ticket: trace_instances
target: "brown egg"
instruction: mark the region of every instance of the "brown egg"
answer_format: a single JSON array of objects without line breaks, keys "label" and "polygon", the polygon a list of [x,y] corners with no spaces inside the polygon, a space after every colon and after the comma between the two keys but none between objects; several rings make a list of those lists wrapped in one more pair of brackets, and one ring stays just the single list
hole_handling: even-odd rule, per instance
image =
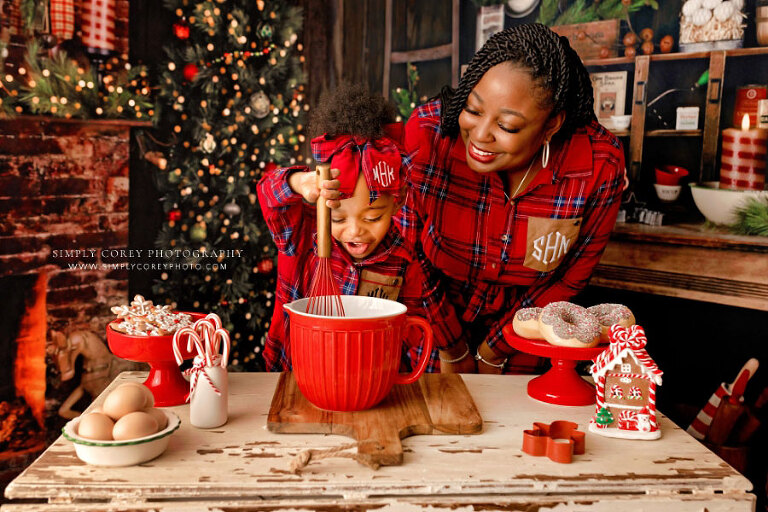
[{"label": "brown egg", "polygon": [[154,417],[158,424],[158,431],[166,428],[168,421],[166,414],[160,409],[154,408],[150,408],[144,409],[144,411]]},{"label": "brown egg", "polygon": [[610,49],[606,46],[601,46],[599,50],[599,58],[608,58],[610,55]]},{"label": "brown egg", "polygon": [[126,385],[118,387],[109,393],[102,405],[103,412],[116,421],[130,413],[143,410],[146,406],[147,399],[145,393],[137,386]]},{"label": "brown egg", "polygon": [[667,53],[671,52],[674,45],[674,38],[670,35],[665,35],[660,41],[660,51],[663,53]]},{"label": "brown egg", "polygon": [[632,46],[626,46],[625,49],[624,53],[625,57],[627,57],[632,58],[636,56],[636,49]]},{"label": "brown egg", "polygon": [[638,40],[637,35],[633,32],[629,32],[624,36],[623,40],[623,44],[626,46],[632,46],[636,44]]},{"label": "brown egg", "polygon": [[644,41],[652,41],[654,35],[654,31],[650,28],[645,28],[640,31],[640,39]]},{"label": "brown egg", "polygon": [[111,418],[104,414],[96,412],[91,412],[81,416],[77,433],[81,437],[96,440],[113,440],[112,434],[114,423]]},{"label": "brown egg", "polygon": [[119,385],[118,387],[127,386],[135,386],[140,388],[145,395],[147,399],[146,406],[144,407],[154,407],[154,396],[148,387],[141,383],[132,381],[128,381]]},{"label": "brown egg", "polygon": [[649,55],[653,53],[654,49],[654,44],[650,41],[644,41],[641,46],[641,50],[645,55]]},{"label": "brown egg", "polygon": [[156,433],[158,430],[157,422],[153,416],[143,411],[139,411],[129,413],[119,419],[114,425],[112,432],[114,440],[125,440],[141,438]]}]

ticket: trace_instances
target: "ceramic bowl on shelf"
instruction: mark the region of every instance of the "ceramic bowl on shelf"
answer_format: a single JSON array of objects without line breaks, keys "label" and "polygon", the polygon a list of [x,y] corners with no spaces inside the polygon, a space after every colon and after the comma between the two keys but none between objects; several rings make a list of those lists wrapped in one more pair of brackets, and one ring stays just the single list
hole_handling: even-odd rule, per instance
[{"label": "ceramic bowl on shelf", "polygon": [[694,204],[706,219],[717,224],[734,224],[737,220],[735,213],[736,209],[744,205],[747,199],[751,197],[762,199],[768,198],[768,191],[720,189],[717,181],[712,182],[690,183]]},{"label": "ceramic bowl on shelf", "polygon": [[632,115],[611,115],[610,118],[612,123],[615,130],[628,130],[630,126],[632,118]]},{"label": "ceramic bowl on shelf", "polygon": [[681,191],[682,187],[681,185],[668,185],[654,184],[654,188],[659,199],[663,202],[673,202],[678,199]]},{"label": "ceramic bowl on shelf", "polygon": [[168,446],[170,435],[180,427],[180,419],[174,412],[163,410],[168,420],[168,424],[165,428],[154,434],[136,439],[113,441],[103,441],[84,438],[78,435],[78,428],[82,416],[70,420],[62,429],[63,437],[70,441],[74,444],[76,454],[79,459],[91,465],[116,467],[131,466],[152,460],[162,454]]}]

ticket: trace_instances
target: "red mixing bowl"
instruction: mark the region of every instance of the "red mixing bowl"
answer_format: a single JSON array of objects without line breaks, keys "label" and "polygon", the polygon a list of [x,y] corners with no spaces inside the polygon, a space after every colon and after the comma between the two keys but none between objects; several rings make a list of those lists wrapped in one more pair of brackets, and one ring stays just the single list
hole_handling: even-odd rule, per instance
[{"label": "red mixing bowl", "polygon": [[[371,408],[383,400],[395,384],[408,384],[416,381],[425,369],[432,351],[432,332],[428,323],[422,318],[406,316],[407,307],[397,302],[368,296],[342,296],[345,317],[318,316],[306,313],[307,299],[300,299],[284,306],[290,317],[291,353],[293,372],[299,388],[308,401],[322,409],[337,411],[357,411]],[[403,338],[412,324],[423,332],[421,358],[410,374],[399,374]]]}]

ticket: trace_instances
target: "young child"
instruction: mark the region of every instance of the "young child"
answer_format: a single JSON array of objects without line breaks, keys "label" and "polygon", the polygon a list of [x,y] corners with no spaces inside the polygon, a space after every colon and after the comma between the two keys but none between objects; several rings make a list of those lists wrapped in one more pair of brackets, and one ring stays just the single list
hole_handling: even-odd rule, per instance
[{"label": "young child", "polygon": [[[405,168],[401,143],[402,125],[394,123],[395,109],[382,97],[369,94],[362,86],[343,84],[331,93],[322,95],[319,104],[313,113],[311,128],[314,133],[322,133],[312,140],[313,157],[319,162],[331,164],[332,180],[323,181],[318,189],[314,169],[299,166],[278,169],[264,176],[258,185],[258,195],[263,214],[278,249],[278,279],[274,312],[263,353],[268,371],[290,370],[291,362],[288,317],[282,305],[308,295],[310,284],[318,265],[316,250],[316,200],[324,200],[331,209],[332,235],[334,242],[331,255],[331,266],[341,294],[374,296],[399,301],[408,306],[408,314],[427,318],[432,326],[435,345],[427,371],[439,371],[438,350],[466,342],[451,304],[444,298],[438,281],[424,261],[415,254],[391,219],[405,201]],[[408,341],[407,358],[415,363],[420,353],[420,339]]]}]

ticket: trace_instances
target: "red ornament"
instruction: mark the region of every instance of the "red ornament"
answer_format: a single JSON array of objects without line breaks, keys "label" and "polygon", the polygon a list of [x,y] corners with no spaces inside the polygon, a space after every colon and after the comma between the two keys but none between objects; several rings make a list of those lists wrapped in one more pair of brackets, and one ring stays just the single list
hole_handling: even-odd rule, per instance
[{"label": "red ornament", "polygon": [[169,211],[167,215],[168,220],[171,221],[176,222],[180,220],[181,220],[182,214],[180,210],[178,209],[174,209],[170,211]]},{"label": "red ornament", "polygon": [[188,24],[184,19],[173,24],[173,30],[174,34],[177,38],[181,40],[185,40],[189,38],[190,34],[190,28]]},{"label": "red ornament", "polygon": [[184,78],[188,81],[193,81],[196,76],[199,70],[197,65],[191,63],[185,65],[183,69],[183,74]]},{"label": "red ornament", "polygon": [[267,273],[271,272],[274,266],[272,259],[267,258],[262,260],[258,263],[257,267],[260,273]]}]

